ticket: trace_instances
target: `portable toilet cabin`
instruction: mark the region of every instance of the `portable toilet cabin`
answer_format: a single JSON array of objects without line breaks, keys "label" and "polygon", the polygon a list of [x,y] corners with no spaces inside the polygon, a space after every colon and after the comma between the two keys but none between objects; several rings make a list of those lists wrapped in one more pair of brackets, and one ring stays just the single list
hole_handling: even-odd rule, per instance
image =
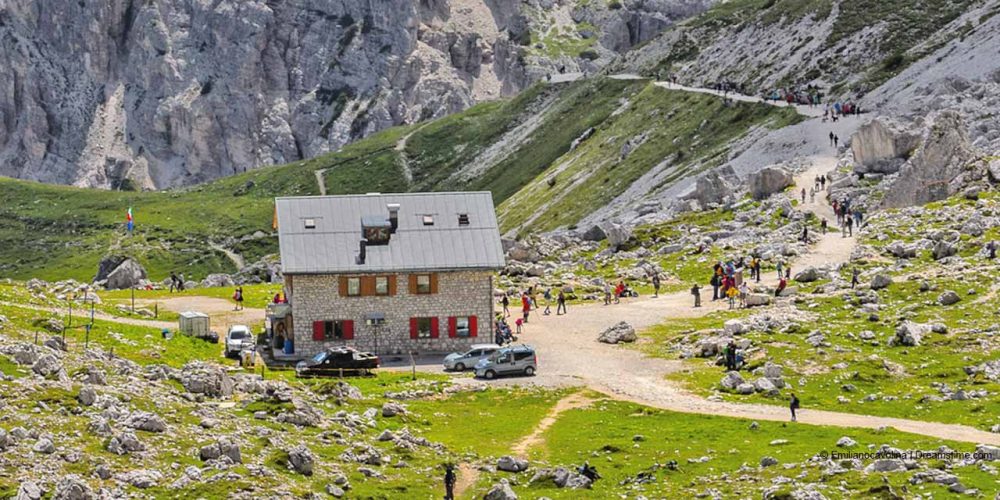
[{"label": "portable toilet cabin", "polygon": [[181,333],[198,338],[206,338],[210,337],[210,320],[208,315],[200,312],[187,311],[180,313],[179,326]]}]

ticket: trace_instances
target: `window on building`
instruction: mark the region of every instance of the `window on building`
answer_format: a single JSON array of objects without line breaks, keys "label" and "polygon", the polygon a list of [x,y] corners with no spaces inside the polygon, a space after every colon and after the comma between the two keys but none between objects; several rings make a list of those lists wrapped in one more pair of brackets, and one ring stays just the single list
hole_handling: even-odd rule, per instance
[{"label": "window on building", "polygon": [[304,219],[304,227],[307,229],[313,229],[317,226],[316,225],[315,219],[311,218],[308,218]]},{"label": "window on building", "polygon": [[347,296],[361,296],[361,279],[357,277],[352,278],[347,278]]},{"label": "window on building", "polygon": [[468,317],[456,317],[456,337],[470,337],[470,322]]},{"label": "window on building", "polygon": [[466,226],[470,224],[469,215],[464,213],[458,215],[458,222],[460,226]]},{"label": "window on building", "polygon": [[354,338],[354,326],[352,320],[328,320],[324,321],[315,321],[313,324],[313,341],[326,341],[349,340]]},{"label": "window on building", "polygon": [[389,277],[385,276],[379,276],[375,278],[375,295],[389,295]]},{"label": "window on building", "polygon": [[431,275],[417,275],[416,280],[416,290],[418,294],[429,294],[432,292],[431,283]]},{"label": "window on building", "polygon": [[434,222],[433,215],[427,214],[429,215],[423,215],[422,220],[424,226],[430,226],[434,225]]},{"label": "window on building", "polygon": [[417,328],[417,338],[432,338],[432,318],[417,318],[416,322]]}]

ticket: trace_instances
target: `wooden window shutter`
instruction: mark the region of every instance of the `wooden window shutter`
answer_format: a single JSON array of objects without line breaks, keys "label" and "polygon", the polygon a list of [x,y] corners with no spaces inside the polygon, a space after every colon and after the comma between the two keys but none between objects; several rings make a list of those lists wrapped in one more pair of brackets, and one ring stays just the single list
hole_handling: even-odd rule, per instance
[{"label": "wooden window shutter", "polygon": [[455,338],[457,335],[457,317],[448,317],[448,334],[449,338]]},{"label": "wooden window shutter", "polygon": [[389,296],[395,296],[397,292],[397,275],[391,275],[387,277],[388,281],[388,292]]},{"label": "wooden window shutter", "polygon": [[343,326],[343,340],[349,340],[354,338],[354,320],[344,320],[342,324]]},{"label": "wooden window shutter", "polygon": [[418,318],[410,318],[410,339],[417,339],[419,335],[418,330]]},{"label": "wooden window shutter", "polygon": [[375,276],[362,276],[360,279],[360,288],[361,296],[371,296],[375,295]]},{"label": "wooden window shutter", "polygon": [[339,294],[342,298],[348,296],[348,278],[345,276],[341,276],[339,279]]},{"label": "wooden window shutter", "polygon": [[471,316],[468,318],[469,332],[469,337],[477,337],[477,316]]},{"label": "wooden window shutter", "polygon": [[439,317],[431,317],[431,338],[439,338]]},{"label": "wooden window shutter", "polygon": [[438,294],[438,274],[433,272],[430,276],[430,294]]},{"label": "wooden window shutter", "polygon": [[324,341],[325,325],[325,321],[313,321],[313,341]]},{"label": "wooden window shutter", "polygon": [[409,294],[413,295],[417,295],[417,275],[413,274],[408,275],[409,281]]}]

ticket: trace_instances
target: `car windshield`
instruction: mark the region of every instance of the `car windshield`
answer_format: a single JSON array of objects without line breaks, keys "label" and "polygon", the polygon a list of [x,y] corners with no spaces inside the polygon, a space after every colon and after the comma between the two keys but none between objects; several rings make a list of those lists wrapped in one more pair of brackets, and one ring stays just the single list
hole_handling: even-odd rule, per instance
[{"label": "car windshield", "polygon": [[324,361],[326,358],[327,354],[326,352],[322,352],[317,354],[312,358],[312,361],[316,363],[320,363]]},{"label": "car windshield", "polygon": [[230,334],[230,338],[233,339],[243,339],[247,337],[247,332],[246,332],[242,330],[233,330]]}]

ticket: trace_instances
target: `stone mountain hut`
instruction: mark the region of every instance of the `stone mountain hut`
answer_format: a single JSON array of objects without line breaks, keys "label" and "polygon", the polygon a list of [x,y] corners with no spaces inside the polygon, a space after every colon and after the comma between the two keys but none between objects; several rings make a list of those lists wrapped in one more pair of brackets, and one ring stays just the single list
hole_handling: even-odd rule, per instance
[{"label": "stone mountain hut", "polygon": [[380,194],[276,198],[276,206],[282,268],[285,280],[285,295],[289,303],[274,339],[277,353],[286,337],[293,342],[283,355],[305,358],[332,346],[346,345],[379,353],[436,352],[459,350],[492,337],[494,273],[505,265],[499,230],[490,192],[444,192],[438,193]]}]

